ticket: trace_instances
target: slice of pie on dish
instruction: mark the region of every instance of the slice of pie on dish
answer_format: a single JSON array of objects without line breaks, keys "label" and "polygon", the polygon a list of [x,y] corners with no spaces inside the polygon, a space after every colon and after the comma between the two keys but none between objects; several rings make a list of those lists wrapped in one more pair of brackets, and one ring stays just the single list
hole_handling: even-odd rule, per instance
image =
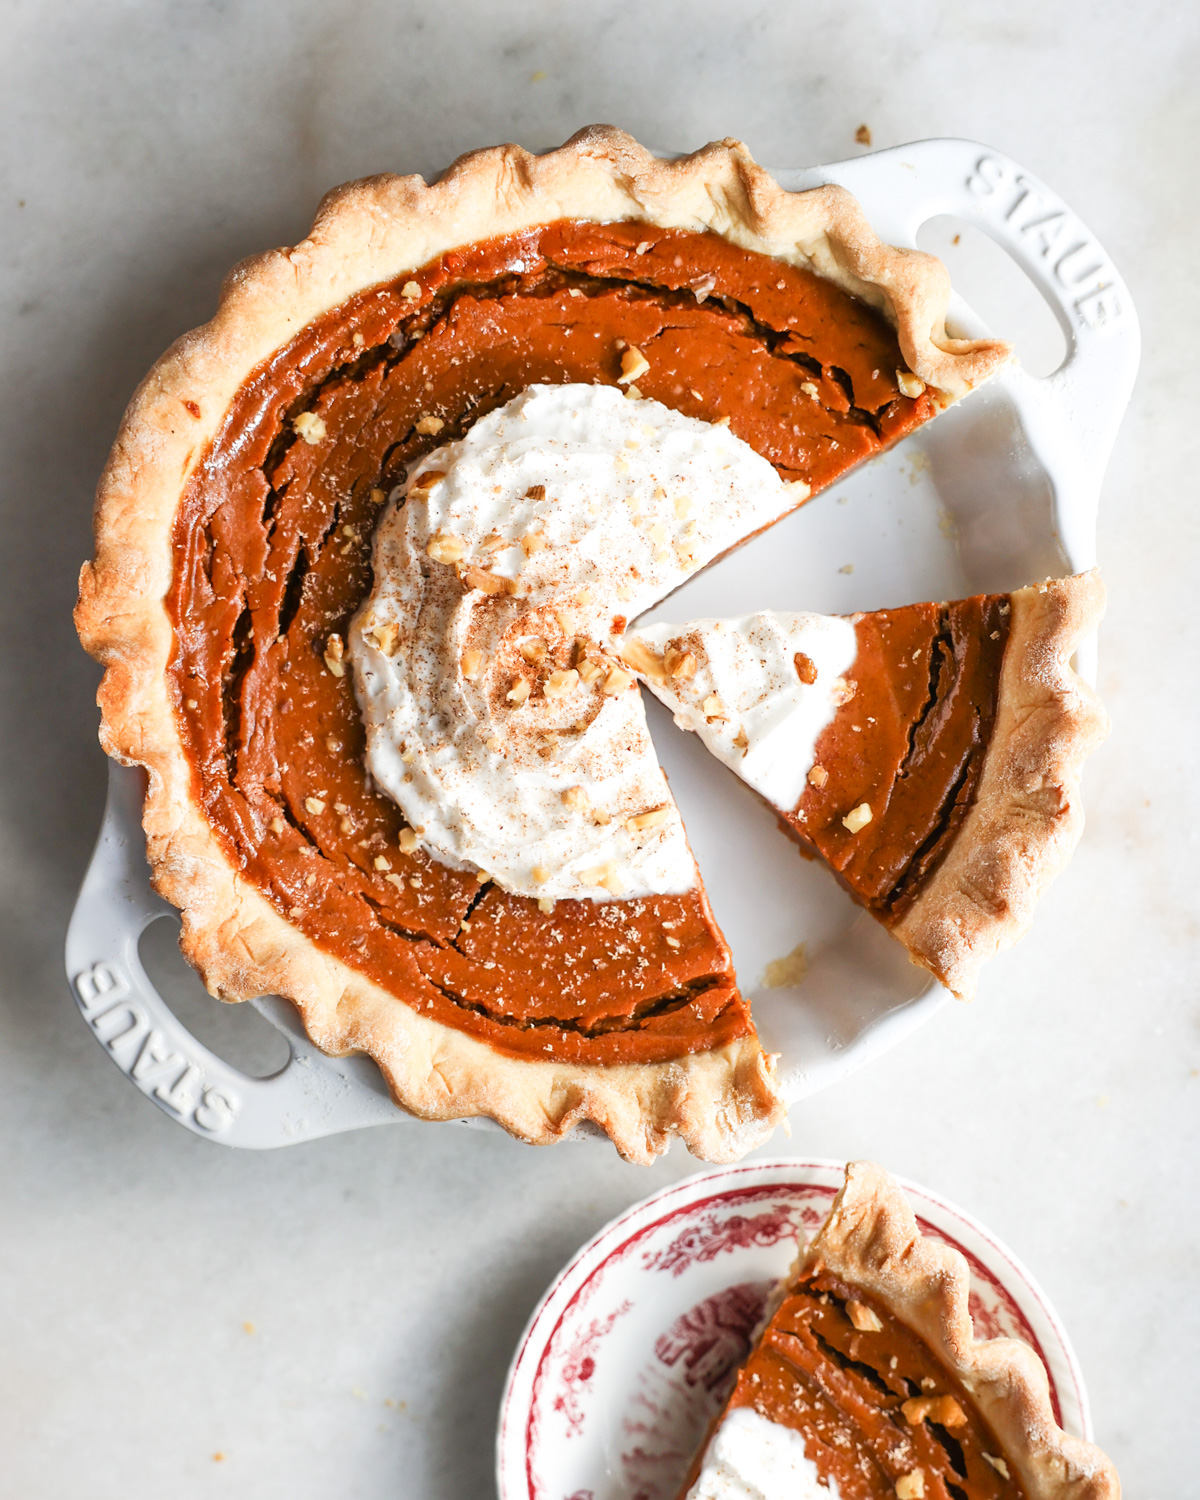
[{"label": "slice of pie on dish", "polygon": [[1007,346],[946,336],[947,274],[931,257],[882,245],[843,189],[787,194],[733,141],[664,163],[617,130],[596,127],[542,158],[505,146],[463,157],[438,181],[382,176],[331,193],[303,243],[247,261],[228,277],[215,318],[169,350],[135,394],[98,490],[95,559],[82,570],[77,621],[84,644],[104,664],[102,744],[149,773],[144,825],[157,888],[183,911],[182,947],[214,993],[230,1001],[273,991],[291,1001],[321,1048],[370,1053],[402,1108],[430,1120],[488,1114],[524,1140],[546,1142],[593,1120],[629,1159],[648,1160],[679,1135],[698,1156],[725,1161],[761,1142],[783,1107],[645,730],[638,689],[613,652],[625,624],[692,573],[970,390],[1006,360]]},{"label": "slice of pie on dish", "polygon": [[872,1163],[853,1163],[829,1215],[771,1298],[765,1323],[683,1487],[681,1500],[977,1500],[1119,1500],[1120,1484],[1111,1462],[1095,1445],[1065,1434],[1055,1421],[1045,1369],[1030,1346],[1013,1338],[975,1341],[969,1308],[969,1267],[960,1252],[923,1235],[897,1183]]},{"label": "slice of pie on dish", "polygon": [[776,810],[788,831],[833,869],[847,889],[905,945],[911,957],[961,998],[972,995],[981,963],[1027,930],[1037,898],[1067,861],[1083,829],[1078,783],[1083,760],[1107,732],[1107,718],[1092,691],[1068,665],[1078,643],[1097,626],[1104,603],[1099,575],[1087,573],[1001,594],[837,617],[769,611],[738,619],[656,625],[631,633],[621,647],[623,658],[688,729]]}]

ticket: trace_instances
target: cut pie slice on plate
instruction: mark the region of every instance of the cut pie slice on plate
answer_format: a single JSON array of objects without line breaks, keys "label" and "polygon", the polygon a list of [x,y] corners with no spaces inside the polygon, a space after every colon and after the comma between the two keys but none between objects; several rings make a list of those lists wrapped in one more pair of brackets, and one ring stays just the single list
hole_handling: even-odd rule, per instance
[{"label": "cut pie slice on plate", "polygon": [[611,128],[593,128],[542,158],[508,146],[466,156],[437,182],[382,176],[331,193],[303,243],[250,260],[228,277],[214,321],[177,342],[134,396],[98,491],[95,558],[82,572],[77,622],[85,646],[104,664],[102,744],[150,773],[143,821],[157,888],[183,911],[182,947],[217,996],[284,995],[324,1050],[369,1052],[402,1108],[428,1119],[489,1115],[521,1138],[546,1143],[591,1120],[631,1159],[648,1160],[678,1135],[701,1157],[726,1161],[759,1143],[782,1115],[781,1102],[648,739],[634,682],[612,653],[625,624],[692,573],[972,389],[1006,360],[1007,346],[946,336],[947,274],[931,257],[882,245],[843,189],[787,194],[733,141],[663,163]]},{"label": "cut pie slice on plate", "polygon": [[1119,1500],[1120,1486],[1114,1467],[1098,1447],[1061,1431],[1055,1419],[1045,1369],[1030,1346],[1016,1339],[975,1340],[969,1307],[969,1266],[959,1251],[920,1233],[914,1214],[895,1182],[876,1165],[854,1163],[828,1216],[770,1299],[765,1322],[683,1486],[683,1500],[723,1500],[752,1495],[758,1500],[870,1500]]},{"label": "cut pie slice on plate", "polygon": [[623,658],[690,731],[771,805],[805,850],[823,858],[851,893],[904,943],[911,957],[961,998],[972,995],[981,963],[1027,930],[1037,898],[1068,859],[1082,831],[1079,779],[1083,760],[1107,733],[1107,719],[1091,689],[1069,667],[1076,646],[1099,623],[1104,593],[1097,574],[1088,573],[1001,594],[837,617],[768,611],[738,619],[661,624],[630,633],[621,648]]}]

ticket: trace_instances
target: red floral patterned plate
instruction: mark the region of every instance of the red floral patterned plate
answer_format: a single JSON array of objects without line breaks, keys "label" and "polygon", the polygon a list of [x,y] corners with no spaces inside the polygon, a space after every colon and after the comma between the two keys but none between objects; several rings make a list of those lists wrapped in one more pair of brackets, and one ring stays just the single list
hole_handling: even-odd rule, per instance
[{"label": "red floral patterned plate", "polygon": [[[809,1232],[821,1221],[843,1178],[843,1165],[835,1162],[778,1159],[702,1173],[655,1194],[621,1214],[579,1251],[554,1282],[529,1322],[509,1371],[496,1441],[500,1500],[674,1500],[688,1463],[747,1348],[768,1291],[794,1258],[798,1230]],[[1030,1343],[1047,1367],[1057,1417],[1067,1431],[1091,1437],[1087,1400],[1076,1359],[1061,1324],[1038,1285],[1015,1257],[980,1224],[930,1191],[900,1178],[925,1234],[939,1237],[964,1253],[972,1272],[971,1309],[978,1337],[1013,1336]]]}]

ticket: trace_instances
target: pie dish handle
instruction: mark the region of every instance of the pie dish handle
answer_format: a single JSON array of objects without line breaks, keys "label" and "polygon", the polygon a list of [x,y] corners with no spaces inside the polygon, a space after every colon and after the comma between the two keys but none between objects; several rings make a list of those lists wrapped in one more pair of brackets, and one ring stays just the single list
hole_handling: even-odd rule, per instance
[{"label": "pie dish handle", "polygon": [[392,1103],[376,1067],[365,1057],[330,1058],[308,1043],[290,1005],[275,996],[251,1002],[284,1033],[291,1051],[287,1063],[269,1078],[249,1076],[216,1055],[187,1030],[154,987],[140,959],[138,944],[148,925],[175,910],[151,888],[141,828],[144,772],[111,761],[104,821],[68,930],[65,955],[68,980],[79,1010],[107,1055],[153,1104],[194,1133],[229,1146],[264,1150],[368,1125],[394,1123],[408,1118]]},{"label": "pie dish handle", "polygon": [[[1066,340],[1066,354],[1057,371],[1037,378],[1016,365],[1001,376],[1019,411],[1029,441],[1055,476],[1055,507],[1060,541],[1072,569],[1082,571],[1095,564],[1095,523],[1101,479],[1136,375],[1140,352],[1139,322],[1127,287],[1098,239],[1052,189],[1004,153],[970,140],[939,137],[800,172],[778,174],[785,185],[796,189],[834,181],[856,195],[879,237],[898,246],[915,247],[920,227],[935,215],[953,215],[981,229],[1011,256],[1052,309]],[[964,302],[955,296],[948,319],[953,331],[975,336],[991,332]]]}]

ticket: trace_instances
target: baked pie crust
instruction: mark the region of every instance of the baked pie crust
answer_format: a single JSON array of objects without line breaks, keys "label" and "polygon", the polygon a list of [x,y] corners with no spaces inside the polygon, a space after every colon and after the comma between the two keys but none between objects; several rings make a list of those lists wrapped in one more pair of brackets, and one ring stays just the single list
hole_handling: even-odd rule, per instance
[{"label": "baked pie crust", "polygon": [[[805,1447],[827,1486],[839,1463],[855,1463],[854,1433],[846,1430],[862,1414],[857,1403],[865,1402],[870,1418],[856,1434],[864,1449],[863,1466],[852,1475],[855,1496],[1024,1496],[1024,1500],[1119,1500],[1120,1482],[1108,1457],[1092,1443],[1067,1435],[1056,1423],[1045,1368],[1031,1346],[1015,1338],[975,1339],[970,1310],[970,1272],[963,1254],[941,1241],[922,1235],[913,1212],[895,1180],[873,1163],[848,1164],[845,1181],[827,1217],[771,1298],[758,1338],[705,1445],[705,1452],[729,1411],[746,1407],[805,1436]],[[688,1495],[704,1460],[701,1452],[683,1489]],[[918,1382],[914,1377],[927,1366],[937,1372]]]},{"label": "baked pie crust", "polygon": [[[182,912],[181,946],[214,994],[231,1001],[276,992],[295,1004],[312,1039],[330,1054],[365,1051],[378,1063],[399,1106],[427,1120],[486,1114],[526,1141],[546,1143],[591,1120],[633,1161],[649,1161],[678,1134],[698,1157],[733,1160],[763,1140],[784,1114],[772,1074],[727,970],[713,973],[729,1020],[724,1041],[671,1055],[666,1041],[651,1060],[595,1062],[508,1052],[418,1009],[289,918],[287,901],[251,875],[252,859],[227,826],[217,827],[192,714],[206,711],[181,688],[180,664],[194,644],[177,613],[189,538],[179,534],[182,499],[203,484],[207,460],[229,436],[232,410],[259,391],[265,404],[281,358],[311,359],[316,333],[338,310],[424,296],[419,276],[454,253],[575,220],[619,239],[625,225],[645,226],[649,237],[713,235],[742,251],[772,258],[786,275],[814,275],[878,311],[894,329],[905,369],[896,375],[912,425],[987,378],[1009,355],[1002,343],[951,339],[944,330],[949,278],[932,257],[880,244],[851,196],[834,186],[789,195],[734,141],[718,142],[677,161],[659,161],[617,129],[595,126],[543,157],[509,145],[466,155],[432,186],[417,177],[381,176],[328,194],[305,241],[246,260],[227,277],[213,321],[176,341],[136,391],[100,483],[96,507],[96,553],[81,573],[76,622],[85,647],[103,663],[101,742],[108,753],[149,773],[143,821],[156,888]],[[700,890],[697,911],[720,946]],[[301,434],[293,400],[286,417]],[[940,927],[927,941],[948,941]]]}]

